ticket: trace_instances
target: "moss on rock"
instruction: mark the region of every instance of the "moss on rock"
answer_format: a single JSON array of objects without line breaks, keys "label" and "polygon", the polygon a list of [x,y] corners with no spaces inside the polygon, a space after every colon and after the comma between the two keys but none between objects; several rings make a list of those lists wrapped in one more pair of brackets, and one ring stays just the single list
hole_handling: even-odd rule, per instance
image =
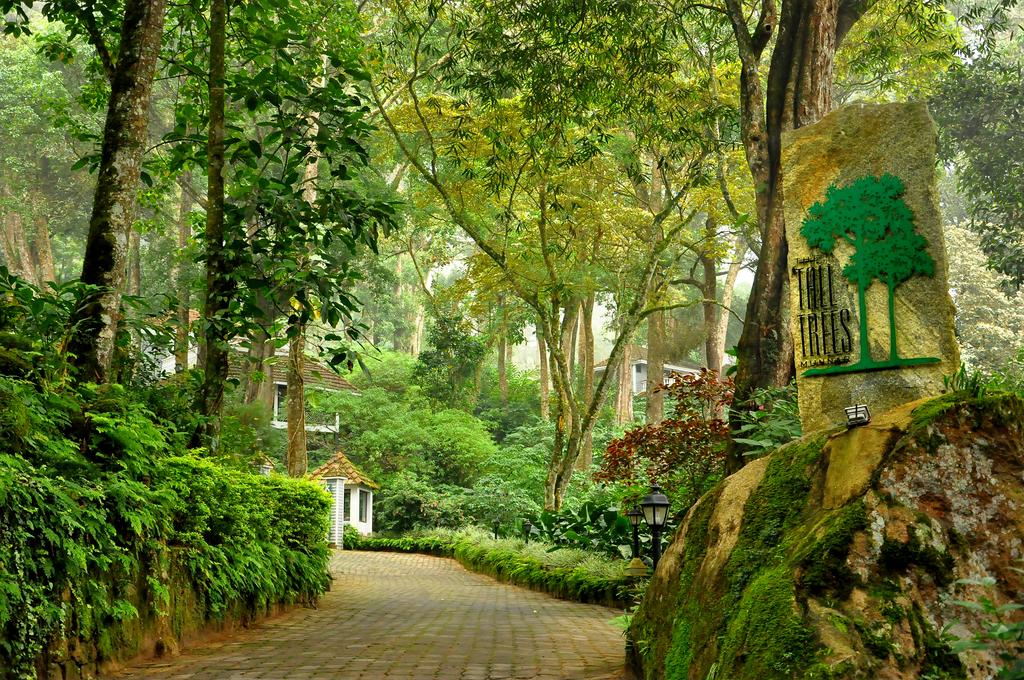
[{"label": "moss on rock", "polygon": [[807,669],[815,662],[818,647],[813,630],[803,622],[795,596],[795,586],[789,569],[784,566],[759,572],[745,590],[730,619],[721,646],[721,677],[739,680],[759,680],[770,677],[805,678]]},{"label": "moss on rock", "polygon": [[803,592],[815,596],[826,596],[840,601],[848,598],[860,580],[846,562],[855,534],[867,528],[867,514],[863,503],[858,501],[838,510],[829,520],[824,535],[804,551],[798,562],[799,568],[798,584]]},{"label": "moss on rock", "polygon": [[[694,508],[667,551],[628,632],[635,649],[630,660],[645,679],[770,678],[979,677],[966,669],[991,667],[978,651],[960,659],[937,632],[956,619],[970,630],[982,624],[952,602],[963,597],[955,580],[970,575],[1007,573],[1006,562],[1013,546],[1024,543],[1024,521],[1019,521],[1014,499],[1024,498],[1024,401],[1013,395],[991,394],[981,399],[962,394],[934,399],[885,422],[893,436],[859,437],[881,450],[863,452],[875,465],[866,488],[834,508],[835,494],[828,494],[827,480],[841,477],[852,456],[828,456],[849,432],[813,434],[775,451],[754,476],[747,471],[726,479]],[[1011,598],[1013,588],[1002,582],[1001,603]],[[738,501],[736,488],[747,485],[745,501]]]}]

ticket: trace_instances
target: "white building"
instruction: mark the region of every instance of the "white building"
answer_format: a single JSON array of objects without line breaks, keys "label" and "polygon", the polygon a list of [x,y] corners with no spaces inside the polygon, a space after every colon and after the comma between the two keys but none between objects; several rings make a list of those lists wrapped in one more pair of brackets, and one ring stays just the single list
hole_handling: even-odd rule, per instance
[{"label": "white building", "polygon": [[351,525],[361,534],[366,535],[373,532],[373,492],[380,486],[354,466],[344,453],[339,451],[335,456],[311,473],[310,478],[323,483],[333,500],[328,541],[339,547],[343,544],[342,538],[345,525]]},{"label": "white building", "polygon": [[[641,395],[646,393],[649,378],[648,373],[648,361],[646,357],[646,348],[631,346],[629,366],[633,395]],[[684,375],[689,374],[696,375],[700,373],[701,369],[699,365],[688,362],[678,364],[666,362],[663,366],[663,375],[658,384],[668,383],[672,374],[679,374]],[[594,369],[595,373],[601,373],[607,369],[607,359],[597,364]]]}]

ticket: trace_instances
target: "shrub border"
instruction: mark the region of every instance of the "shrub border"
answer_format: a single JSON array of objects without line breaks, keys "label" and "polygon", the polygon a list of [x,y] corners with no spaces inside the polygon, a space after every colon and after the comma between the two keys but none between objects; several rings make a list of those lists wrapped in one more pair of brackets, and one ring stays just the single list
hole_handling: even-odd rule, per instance
[{"label": "shrub border", "polygon": [[501,581],[551,595],[558,598],[583,603],[626,609],[633,604],[633,582],[627,577],[611,580],[596,577],[577,567],[548,567],[535,559],[512,550],[485,548],[467,538],[417,537],[408,536],[392,538],[378,537],[357,537],[347,534],[345,538],[348,550],[376,551],[423,554],[453,559],[470,571],[487,575]]}]

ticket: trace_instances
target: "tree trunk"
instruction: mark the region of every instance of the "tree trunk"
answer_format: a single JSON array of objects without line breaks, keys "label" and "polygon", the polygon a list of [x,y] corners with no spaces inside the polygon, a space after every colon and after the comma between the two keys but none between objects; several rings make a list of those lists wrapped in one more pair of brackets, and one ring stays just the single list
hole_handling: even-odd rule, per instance
[{"label": "tree trunk", "polygon": [[[628,346],[623,354],[621,363],[617,368],[617,386],[616,411],[616,424],[623,425],[633,420],[633,368],[631,364],[633,356]],[[605,370],[612,370],[611,364]]]},{"label": "tree trunk", "polygon": [[287,390],[287,451],[286,458],[288,475],[292,477],[301,477],[306,474],[308,465],[306,440],[303,365],[304,365],[305,329],[304,325],[299,325],[298,332],[289,341]]},{"label": "tree trunk", "polygon": [[35,227],[35,247],[37,266],[37,279],[41,285],[56,281],[55,267],[47,218],[42,214],[37,214],[34,219]]},{"label": "tree trunk", "polygon": [[17,214],[12,212],[3,215],[3,219],[0,223],[0,252],[2,252],[6,266],[11,273],[20,276],[19,271],[19,259],[15,248],[9,234],[9,224],[13,217]]},{"label": "tree trunk", "polygon": [[[571,316],[577,320],[568,331],[561,337],[562,351],[566,358],[570,377],[574,375],[577,344],[579,309],[579,303],[575,300],[567,305],[563,313],[567,317]],[[576,307],[570,313],[570,306]]]},{"label": "tree trunk", "polygon": [[191,180],[191,174],[186,172],[178,181],[181,188],[177,221],[176,237],[177,253],[175,257],[171,275],[177,300],[176,313],[177,323],[175,331],[175,371],[180,372],[188,370],[188,362],[190,330],[190,290],[186,276],[183,258],[191,238],[190,216],[192,205],[191,193],[184,188]]},{"label": "tree trunk", "polygon": [[729,265],[722,288],[722,297],[716,324],[710,330],[706,349],[707,353],[707,368],[721,373],[724,367],[727,336],[730,317],[729,313],[735,289],[735,285],[742,263],[746,248],[741,235],[737,234],[734,239],[732,251],[733,257]]},{"label": "tree trunk", "polygon": [[244,399],[245,403],[262,403],[272,410],[274,396],[276,367],[267,362],[275,356],[275,345],[266,330],[261,328],[257,338],[252,339],[247,361],[248,365],[246,378]]},{"label": "tree trunk", "polygon": [[545,339],[539,325],[536,330],[536,336],[538,347],[540,403],[540,416],[542,420],[547,421],[550,419],[550,387],[549,362]]},{"label": "tree trunk", "polygon": [[497,342],[497,365],[500,399],[503,410],[507,411],[509,406],[509,394],[507,370],[508,346],[508,334],[507,311],[505,304],[504,296],[499,297],[500,317]]},{"label": "tree trunk", "polygon": [[[412,323],[407,327],[402,324],[394,323],[391,341],[391,348],[393,352],[408,351],[408,339],[410,334]],[[393,299],[396,306],[403,307],[402,302],[405,290],[405,286],[402,280],[403,266],[400,252],[395,258],[394,270],[395,278],[395,284],[393,290]],[[410,322],[407,314],[404,322]]]},{"label": "tree trunk", "polygon": [[[754,35],[749,32],[747,17],[739,0],[727,0],[727,11],[737,39],[741,63],[740,93],[741,135],[756,191],[755,203],[762,242],[738,352],[735,403],[741,408],[756,388],[787,385],[793,374],[793,343],[787,328],[788,302],[785,292],[788,279],[781,176],[781,136],[784,131],[813,123],[830,110],[835,52],[844,35],[869,5],[859,0],[842,0],[842,6],[835,0],[783,0],[767,81],[767,97],[762,92],[760,70],[761,56],[770,39],[774,15],[763,16]],[[732,450],[728,457],[727,466],[732,472],[744,464],[739,450]]]},{"label": "tree trunk", "polygon": [[[289,353],[287,387],[287,410],[288,414],[287,431],[288,438],[286,456],[288,475],[294,477],[301,477],[306,474],[308,463],[305,418],[305,398],[303,368],[305,359],[304,354],[306,338],[306,322],[300,318],[293,323],[289,340]],[[318,161],[321,155],[315,145],[310,150],[311,158],[306,162],[303,178],[303,198],[311,206],[315,205],[317,198]],[[319,131],[319,113],[312,112],[309,121],[312,136],[316,137]],[[303,270],[308,262],[307,255],[303,254],[298,261],[298,270]],[[327,59],[325,55],[322,59],[324,70],[327,65]]]},{"label": "tree trunk", "polygon": [[128,275],[126,290],[128,295],[137,296],[141,296],[141,236],[137,229],[132,228],[129,234]]},{"label": "tree trunk", "polygon": [[664,417],[664,393],[661,388],[664,378],[665,350],[666,343],[665,322],[665,311],[658,311],[648,316],[648,353],[647,365],[648,371],[646,389],[646,420],[647,424],[655,425],[661,423]]},{"label": "tree trunk", "polygon": [[244,402],[248,404],[257,402],[265,404],[268,408],[273,409],[275,367],[267,363],[276,353],[275,344],[268,330],[273,324],[275,303],[260,294],[255,301],[262,318],[254,335],[250,340],[250,347],[243,371]]},{"label": "tree trunk", "polygon": [[226,317],[234,288],[231,276],[231,259],[227,252],[224,208],[225,54],[227,11],[226,0],[210,0],[210,56],[208,89],[210,105],[207,150],[208,173],[205,240],[207,252],[206,293],[204,314],[205,344],[204,379],[201,396],[201,413],[206,416],[205,435],[212,449],[218,446],[220,419],[228,370],[230,328]]},{"label": "tree trunk", "polygon": [[23,219],[20,213],[12,211],[6,215],[4,229],[4,253],[8,263],[8,267],[11,272],[33,285],[39,286],[40,282],[38,278],[34,261],[31,254],[24,230]]},{"label": "tree trunk", "polygon": [[80,380],[106,382],[114,348],[122,289],[126,269],[125,260],[128,235],[134,218],[142,159],[147,139],[150,94],[162,37],[165,0],[126,0],[117,61],[112,74],[111,89],[105,121],[101,157],[81,277],[81,282],[99,287],[99,291],[75,310],[69,323],[73,333],[68,347]]},{"label": "tree trunk", "polygon": [[[594,391],[595,347],[595,338],[593,330],[593,313],[595,305],[595,294],[591,292],[584,298],[581,308],[582,313],[580,323],[581,330],[579,348],[583,387],[583,404],[588,404],[592,401]],[[593,435],[592,428],[584,430],[581,452],[576,465],[578,470],[588,471],[593,463]]]},{"label": "tree trunk", "polygon": [[[723,357],[720,340],[717,334],[720,327],[720,320],[723,316],[721,309],[718,305],[717,267],[718,263],[712,255],[705,251],[700,258],[703,270],[703,277],[702,294],[704,299],[703,308],[705,335],[705,364],[708,369],[720,372],[723,361]],[[705,224],[705,243],[712,244],[717,240],[717,223],[714,217],[709,214]]]},{"label": "tree trunk", "polygon": [[426,309],[423,305],[417,304],[416,308],[415,319],[412,337],[410,343],[410,355],[417,358],[421,350],[425,326]]}]

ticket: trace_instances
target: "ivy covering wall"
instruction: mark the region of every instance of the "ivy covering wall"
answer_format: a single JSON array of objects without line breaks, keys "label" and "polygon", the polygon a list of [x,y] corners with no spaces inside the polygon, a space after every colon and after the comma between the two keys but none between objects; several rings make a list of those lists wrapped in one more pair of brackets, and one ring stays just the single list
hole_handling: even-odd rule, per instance
[{"label": "ivy covering wall", "polygon": [[184,447],[184,436],[168,421],[158,419],[137,394],[130,394],[121,386],[72,385],[61,381],[41,381],[32,368],[39,357],[11,335],[0,334],[0,674],[5,678],[50,677],[51,669],[73,663],[99,668],[106,662],[138,654],[145,637],[157,650],[174,644],[185,628],[258,614],[276,604],[315,600],[328,585],[326,531],[330,501],[326,494],[313,483],[230,468]]}]

